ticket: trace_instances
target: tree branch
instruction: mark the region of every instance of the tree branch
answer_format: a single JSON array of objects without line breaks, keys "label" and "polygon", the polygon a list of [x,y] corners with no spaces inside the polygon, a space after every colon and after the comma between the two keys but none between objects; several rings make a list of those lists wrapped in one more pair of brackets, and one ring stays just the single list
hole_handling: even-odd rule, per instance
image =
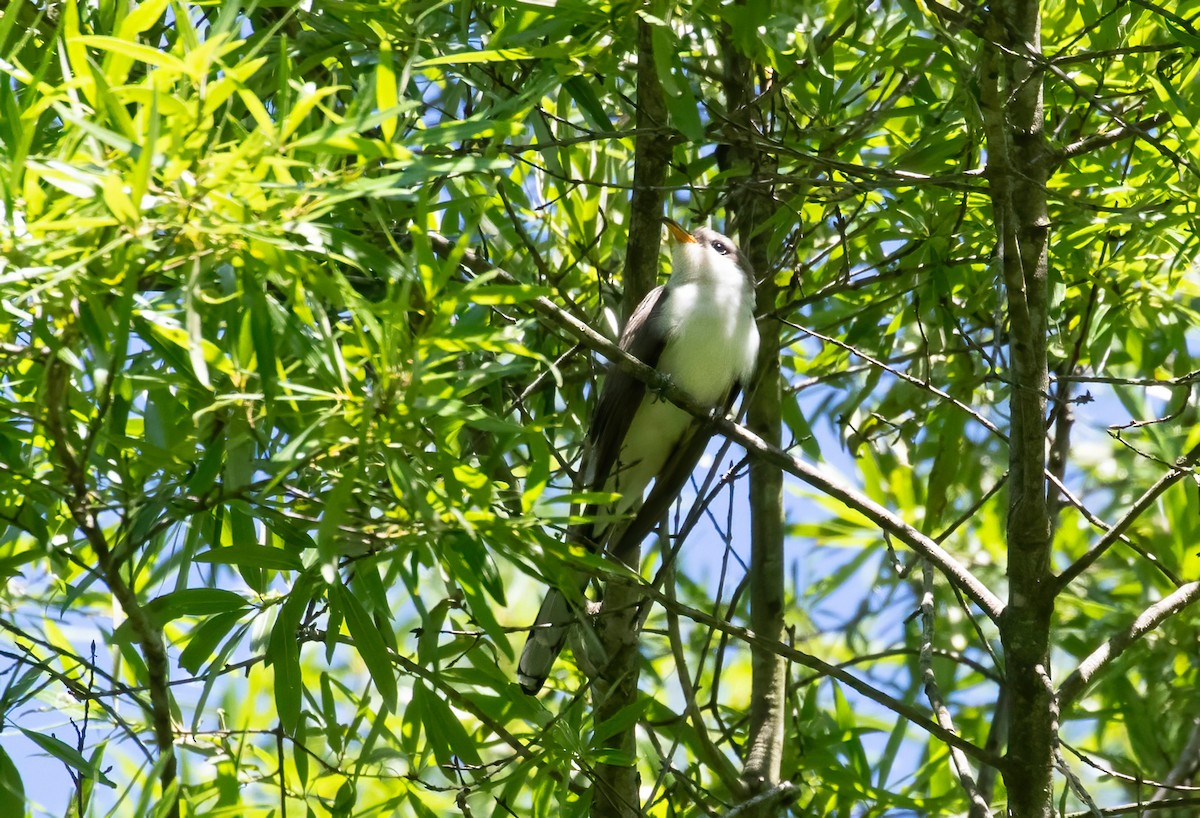
[{"label": "tree branch", "polygon": [[[635,722],[629,719],[623,728],[613,731],[604,725],[629,709],[637,700],[641,654],[638,649],[639,611],[644,598],[637,587],[625,586],[606,587],[596,628],[606,659],[593,683],[594,721],[603,734],[604,759],[597,764],[591,811],[592,818],[636,818],[640,813],[640,779],[637,764]],[[662,233],[661,220],[665,197],[663,186],[672,152],[671,143],[666,137],[641,135],[636,139],[630,217],[623,281],[624,285],[622,311],[626,320],[657,281]],[[653,57],[652,25],[640,17],[637,21],[637,92],[636,127],[642,132],[667,125],[666,102]],[[634,569],[639,564],[640,544],[633,544],[628,555],[622,555]]]},{"label": "tree branch", "polygon": [[1184,476],[1191,473],[1191,469],[1200,457],[1200,444],[1197,444],[1184,455],[1176,460],[1175,467],[1149,488],[1130,508],[1089,550],[1054,579],[1056,593],[1060,592],[1093,564],[1113,545],[1122,538],[1125,531],[1146,511],[1152,506],[1160,495]]},{"label": "tree branch", "polygon": [[1186,584],[1147,609],[1125,630],[1116,634],[1082,661],[1079,665],[1061,684],[1058,691],[1060,707],[1064,709],[1073,703],[1092,682],[1097,674],[1135,643],[1166,620],[1189,606],[1200,597],[1200,581]]},{"label": "tree branch", "polygon": [[[941,694],[933,669],[933,652],[935,609],[932,568],[926,560],[922,562],[922,593],[920,606],[922,627],[922,635],[919,659],[925,692],[937,723],[946,730],[958,734],[951,715]],[[964,751],[950,746],[949,753],[952,764],[970,804],[969,818],[989,818],[991,810],[981,794]]]},{"label": "tree branch", "polygon": [[935,738],[962,751],[979,762],[1002,769],[1007,765],[1003,758],[976,745],[942,726],[915,707],[885,693],[838,667],[793,647],[761,637],[748,628],[738,626],[698,609],[686,605],[649,586],[639,575],[626,574],[627,581],[640,583],[651,598],[666,609],[672,610],[698,623],[738,639],[752,646],[757,646],[841,682],[865,697],[906,719]]},{"label": "tree branch", "polygon": [[1058,161],[1062,162],[1117,143],[1126,139],[1139,136],[1170,121],[1170,116],[1164,113],[1160,113],[1131,124],[1127,124],[1112,131],[1097,134],[1081,139],[1062,148],[1058,156]]},{"label": "tree branch", "polygon": [[149,713],[159,754],[163,760],[160,782],[164,794],[174,792],[169,818],[178,818],[180,811],[179,792],[174,788],[177,772],[169,689],[169,665],[162,633],[139,603],[136,593],[122,576],[120,560],[115,557],[92,509],[92,496],[87,486],[85,467],[76,454],[82,447],[73,444],[69,430],[63,420],[63,415],[70,412],[69,400],[70,378],[67,364],[56,356],[49,359],[46,369],[46,408],[44,424],[60,469],[71,492],[66,501],[72,517],[95,554],[106,583],[120,606],[141,649],[146,668],[150,703]]},{"label": "tree branch", "polygon": [[[616,344],[565,311],[548,298],[538,296],[527,302],[533,309],[592,350],[603,355],[623,371],[647,384],[663,397],[696,417],[708,420],[717,432],[741,445],[753,456],[763,458],[856,511],[930,561],[993,621],[999,621],[1005,606],[980,580],[932,539],[861,492],[844,484],[840,480],[770,444],[744,427],[723,417],[714,417],[711,409],[698,403],[654,369],[620,349]],[[496,267],[470,250],[460,251],[449,239],[431,232],[425,235],[434,251],[443,258],[453,258],[478,275],[492,275],[509,284],[518,283],[510,274]]]},{"label": "tree branch", "polygon": [[1007,543],[1009,602],[1000,626],[1006,665],[1006,690],[1011,697],[1008,762],[1005,778],[1013,818],[1049,818],[1053,805],[1053,758],[1055,730],[1052,695],[1042,679],[1049,664],[1051,622],[1056,601],[1050,568],[1053,530],[1046,476],[1046,398],[1048,390],[1049,280],[1047,182],[1054,163],[1044,128],[1040,0],[997,0],[986,8],[981,105],[987,153],[987,172],[1010,327],[1009,346],[1011,369]]},{"label": "tree branch", "polygon": [[[772,133],[764,107],[770,95],[770,79],[761,95],[755,80],[756,65],[739,50],[726,26],[719,33],[724,57],[722,80],[727,112],[723,120],[722,135],[726,150],[718,153],[721,170],[731,176],[726,210],[744,253],[761,279],[757,289],[760,344],[754,382],[748,386],[746,425],[757,435],[777,449],[782,440],[781,323],[771,319],[780,292],[774,275],[770,275],[769,227],[778,208],[774,200],[775,157],[755,136]],[[752,630],[770,641],[781,642],[784,631],[785,591],[783,473],[779,466],[755,457],[750,462],[749,481],[751,556],[747,582]],[[750,796],[771,792],[779,785],[784,746],[784,724],[786,705],[786,664],[778,655],[756,647],[751,647],[751,691],[742,779]],[[769,814],[767,802],[747,813],[756,816]],[[744,13],[744,0],[736,0]]]}]

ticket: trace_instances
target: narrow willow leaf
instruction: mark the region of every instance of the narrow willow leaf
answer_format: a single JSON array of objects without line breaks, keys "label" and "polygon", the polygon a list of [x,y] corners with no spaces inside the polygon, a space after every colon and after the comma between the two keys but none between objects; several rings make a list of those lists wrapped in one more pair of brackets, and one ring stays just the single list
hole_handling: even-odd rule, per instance
[{"label": "narrow willow leaf", "polygon": [[310,575],[306,575],[295,584],[282,604],[270,635],[264,663],[274,669],[274,698],[281,725],[289,735],[293,735],[300,718],[303,689],[303,681],[300,664],[300,646],[298,630],[305,610],[309,604],[314,583]]},{"label": "narrow willow leaf", "polygon": [[79,751],[54,736],[45,734],[24,728],[17,727],[25,736],[51,755],[75,770],[84,777],[95,780],[107,787],[116,788],[116,784],[112,781],[80,754]]},{"label": "narrow willow leaf", "polygon": [[371,677],[387,708],[395,713],[397,707],[398,693],[395,670],[389,658],[385,644],[376,624],[352,592],[341,585],[333,585],[333,599],[344,614],[346,624],[356,649],[366,665]]}]

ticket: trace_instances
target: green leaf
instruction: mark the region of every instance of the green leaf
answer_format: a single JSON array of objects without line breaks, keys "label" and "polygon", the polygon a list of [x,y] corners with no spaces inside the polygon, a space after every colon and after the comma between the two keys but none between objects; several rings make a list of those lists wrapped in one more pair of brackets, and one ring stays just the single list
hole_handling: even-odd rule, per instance
[{"label": "green leaf", "polygon": [[129,10],[120,24],[117,38],[119,42],[133,42],[136,37],[149,29],[162,18],[170,0],[144,0]]},{"label": "green leaf", "polygon": [[398,692],[394,668],[388,656],[385,644],[376,624],[356,597],[341,584],[331,586],[332,594],[331,602],[337,605],[345,617],[346,624],[356,649],[364,661],[377,689],[383,698],[384,706],[395,713],[398,699]]},{"label": "green leaf", "polygon": [[412,699],[406,711],[406,718],[414,718],[420,722],[438,764],[444,767],[451,767],[458,758],[472,764],[480,764],[480,758],[476,749],[476,741],[464,728],[461,721],[454,713],[444,697],[427,688],[423,682],[414,682]]},{"label": "green leaf", "polygon": [[699,103],[688,88],[684,87],[679,95],[666,95],[665,99],[671,122],[689,141],[697,143],[703,142],[705,138],[705,132],[700,113]]},{"label": "green leaf", "polygon": [[1171,31],[1177,41],[1192,50],[1200,50],[1200,36],[1186,30],[1164,15],[1163,21]]},{"label": "green leaf", "polygon": [[249,322],[255,355],[256,368],[266,404],[270,410],[278,390],[277,360],[275,344],[276,330],[271,312],[260,282],[248,274],[243,274],[242,283],[245,296],[246,313],[243,319]]},{"label": "green leaf", "polygon": [[274,697],[281,725],[289,735],[293,735],[300,718],[303,683],[300,665],[300,646],[298,630],[316,584],[311,575],[306,574],[297,581],[281,606],[270,636],[266,653],[265,664],[274,668]]},{"label": "green leaf", "polygon": [[[24,816],[26,812],[26,802],[23,783],[18,769],[2,746],[0,746],[0,814],[8,816]],[[0,37],[1,44],[4,37]]]},{"label": "green leaf", "polygon": [[[375,81],[376,104],[380,110],[395,110],[398,106],[399,98],[392,45],[389,39],[382,37],[380,43],[376,64]],[[398,118],[394,116],[385,120],[380,124],[385,141],[392,142],[398,125]]]},{"label": "green leaf", "polygon": [[594,90],[591,83],[583,76],[573,76],[562,85],[576,102],[591,128],[602,133],[609,133],[613,131],[609,113],[604,108]]},{"label": "green leaf", "polygon": [[292,747],[292,760],[295,767],[297,776],[301,782],[302,786],[307,786],[309,778],[309,757],[307,748],[307,722],[303,714],[297,726]]},{"label": "green leaf", "polygon": [[9,36],[15,24],[22,14],[22,10],[25,0],[11,0],[4,15],[0,15],[0,53],[8,54],[7,44]]},{"label": "green leaf", "polygon": [[131,58],[148,64],[167,69],[183,74],[188,73],[184,62],[170,53],[127,39],[104,35],[81,35],[76,39],[82,44]]},{"label": "green leaf", "polygon": [[18,726],[19,730],[28,738],[52,756],[72,768],[82,776],[91,779],[111,788],[116,788],[116,784],[109,779],[97,768],[82,756],[79,751],[51,735],[47,735]]},{"label": "green leaf", "polygon": [[161,626],[182,616],[204,616],[239,611],[249,606],[249,602],[238,593],[218,588],[201,588],[197,587],[171,592],[153,599],[144,606],[145,611]]},{"label": "green leaf", "polygon": [[354,484],[354,474],[343,474],[325,495],[323,506],[323,513],[318,528],[316,542],[319,554],[324,562],[331,563],[338,557],[338,528],[346,513],[346,509]]},{"label": "green leaf", "polygon": [[213,616],[192,631],[187,644],[181,652],[178,661],[180,666],[194,675],[199,673],[200,669],[213,655],[218,645],[242,618],[244,612],[238,611],[230,612]]},{"label": "green leaf", "polygon": [[[619,710],[602,723],[598,723],[589,741],[596,747],[601,747],[611,737],[633,727],[644,714],[649,706],[649,700],[643,697],[638,697],[635,701]],[[626,758],[622,759],[614,758],[609,759],[614,763],[632,763],[635,759]]]},{"label": "green leaf", "polygon": [[249,544],[213,548],[198,554],[194,557],[195,562],[235,565],[272,570],[302,570],[305,566],[297,554],[278,548]]},{"label": "green leaf", "polygon": [[565,50],[560,46],[550,46],[538,48],[477,49],[463,51],[425,60],[417,64],[416,68],[421,69],[444,65],[523,61],[544,58],[556,58],[565,55]]},{"label": "green leaf", "polygon": [[120,152],[136,158],[140,155],[141,148],[129,138],[98,124],[87,118],[81,113],[60,103],[55,102],[52,107],[64,121],[72,124],[104,144]]}]

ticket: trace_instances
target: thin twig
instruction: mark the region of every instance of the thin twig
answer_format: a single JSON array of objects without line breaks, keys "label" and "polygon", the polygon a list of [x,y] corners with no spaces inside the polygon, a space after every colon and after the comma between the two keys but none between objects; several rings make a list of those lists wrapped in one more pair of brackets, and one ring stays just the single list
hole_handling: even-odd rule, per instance
[{"label": "thin twig", "polygon": [[[919,660],[925,693],[937,723],[948,731],[958,734],[949,710],[943,698],[933,670],[933,650],[935,617],[934,580],[933,569],[927,561],[922,561],[922,592],[920,605],[922,630]],[[961,749],[950,746],[949,753],[951,762],[970,804],[969,813],[970,818],[988,818],[990,811],[989,805],[982,797],[973,774],[969,760]]]},{"label": "thin twig", "polygon": [[1082,556],[1055,578],[1055,593],[1059,592],[1085,571],[1109,549],[1139,517],[1153,505],[1161,494],[1187,474],[1191,473],[1192,467],[1200,457],[1200,444],[1198,444],[1178,459],[1170,471],[1148,488],[1119,520]]}]

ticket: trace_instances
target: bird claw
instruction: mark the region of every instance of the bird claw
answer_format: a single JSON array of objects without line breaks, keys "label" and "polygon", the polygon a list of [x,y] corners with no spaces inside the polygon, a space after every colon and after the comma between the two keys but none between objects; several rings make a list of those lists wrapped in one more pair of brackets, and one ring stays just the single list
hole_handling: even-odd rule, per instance
[{"label": "bird claw", "polygon": [[657,400],[667,400],[667,394],[675,385],[672,380],[668,375],[662,373],[658,373],[658,378],[649,388],[654,394]]}]

